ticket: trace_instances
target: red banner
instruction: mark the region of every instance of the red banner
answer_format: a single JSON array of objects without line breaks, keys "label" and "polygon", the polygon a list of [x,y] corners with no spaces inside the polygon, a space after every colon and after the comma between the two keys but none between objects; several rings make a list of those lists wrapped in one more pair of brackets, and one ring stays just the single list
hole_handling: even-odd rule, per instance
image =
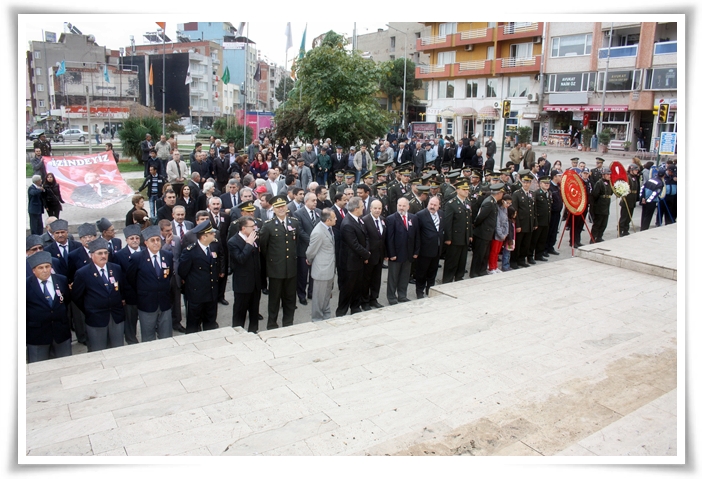
[{"label": "red banner", "polygon": [[119,171],[111,151],[104,151],[91,155],[60,157],[43,157],[47,173],[53,173],[56,180],[60,185],[62,197],[66,203],[76,206],[94,209],[103,208],[119,202],[134,194],[131,188],[126,184]]}]

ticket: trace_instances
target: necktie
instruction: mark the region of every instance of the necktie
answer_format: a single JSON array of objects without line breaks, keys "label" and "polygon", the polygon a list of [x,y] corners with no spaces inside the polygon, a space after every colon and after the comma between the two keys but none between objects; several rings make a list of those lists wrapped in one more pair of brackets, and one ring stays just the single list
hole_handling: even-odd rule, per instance
[{"label": "necktie", "polygon": [[345,218],[345,214],[342,208],[340,211],[342,218],[342,219]]},{"label": "necktie", "polygon": [[179,235],[181,239],[181,241],[184,237],[183,225],[181,224],[179,224]]},{"label": "necktie", "polygon": [[102,269],[100,270],[101,276],[105,287],[109,292],[109,285],[104,269]]},{"label": "necktie", "polygon": [[179,162],[176,162],[176,165],[178,174],[178,178],[182,177],[181,176],[181,171],[179,166]]},{"label": "necktie", "polygon": [[113,252],[113,247],[111,241],[108,241],[108,249],[110,254],[114,253]]},{"label": "necktie", "polygon": [[407,219],[405,215],[402,215],[403,220],[405,228],[408,229],[407,223]]},{"label": "necktie", "polygon": [[333,233],[332,228],[328,227],[328,230],[332,239],[333,244],[334,242],[334,237]]},{"label": "necktie", "polygon": [[439,231],[439,227],[440,223],[439,219],[438,214],[432,215],[433,217],[434,223],[436,227],[437,231]]},{"label": "necktie", "polygon": [[377,229],[379,234],[382,235],[380,227],[379,221],[377,218],[375,221]]},{"label": "necktie", "polygon": [[67,246],[65,245],[60,245],[60,246],[62,250],[62,261],[65,263],[63,264],[67,264],[68,257]]},{"label": "necktie", "polygon": [[311,209],[310,211],[310,217],[313,224],[314,224],[315,220],[315,216],[313,211]]},{"label": "necktie", "polygon": [[98,187],[97,185],[93,185],[93,188],[95,192],[99,194]]},{"label": "necktie", "polygon": [[206,255],[208,258],[209,259],[211,257],[210,252],[210,248],[208,247],[206,247]]},{"label": "necktie", "polygon": [[153,262],[157,277],[160,278],[161,276],[161,268],[158,260],[158,256],[154,254],[152,257]]},{"label": "necktie", "polygon": [[52,298],[48,291],[47,286],[47,281],[42,281],[43,289],[43,291],[45,298],[51,307],[52,303]]}]

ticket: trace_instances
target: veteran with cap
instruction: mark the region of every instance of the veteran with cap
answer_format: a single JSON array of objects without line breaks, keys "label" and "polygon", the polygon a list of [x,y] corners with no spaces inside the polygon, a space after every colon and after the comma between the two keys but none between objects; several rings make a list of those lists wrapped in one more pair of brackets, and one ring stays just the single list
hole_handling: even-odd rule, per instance
[{"label": "veteran with cap", "polygon": [[115,263],[108,262],[109,253],[106,241],[102,237],[89,242],[90,263],[78,269],[75,273],[72,289],[73,300],[85,315],[85,325],[87,336],[88,352],[104,350],[109,346],[116,347],[124,345],[124,293],[120,285],[124,283],[124,275],[121,267]]},{"label": "veteran with cap", "polygon": [[267,329],[274,329],[279,327],[277,320],[280,307],[282,302],[283,312],[282,324],[284,328],[293,324],[296,299],[297,273],[297,241],[300,236],[300,226],[297,218],[287,216],[286,197],[278,196],[271,199],[271,204],[274,209],[274,217],[263,224],[260,235],[260,247],[266,261],[266,269],[269,280],[268,317]]},{"label": "veteran with cap", "polygon": [[28,363],[49,359],[51,357],[57,358],[71,355],[71,333],[68,312],[68,306],[71,301],[71,294],[66,277],[52,272],[51,262],[53,258],[49,252],[39,251],[27,259],[32,274],[26,278],[26,343]]},{"label": "veteran with cap", "polygon": [[173,332],[172,321],[171,280],[175,273],[173,255],[170,251],[162,250],[161,231],[159,226],[155,225],[147,228],[141,233],[146,246],[144,250],[134,253],[129,261],[127,272],[127,280],[132,288],[138,292],[137,299],[138,316],[140,321],[142,342],[171,337]]},{"label": "veteran with cap", "polygon": [[178,273],[184,286],[183,290],[187,301],[186,334],[218,328],[217,319],[218,278],[217,252],[211,251],[210,245],[215,241],[215,231],[212,227],[209,220],[205,220],[189,231],[196,238],[196,242],[188,245],[182,252],[178,268]]},{"label": "veteran with cap", "polygon": [[[125,302],[124,308],[125,316],[125,323],[124,327],[125,333],[125,341],[129,344],[134,344],[139,343],[136,334],[136,330],[138,319],[137,292],[128,281],[123,284],[123,290]],[[133,224],[125,227],[123,231],[126,241],[126,246],[114,254],[114,262],[120,265],[123,271],[127,271],[129,266],[129,261],[132,255],[143,249],[142,242],[141,229],[138,224]]]},{"label": "veteran with cap", "polygon": [[96,223],[97,228],[103,239],[107,240],[109,255],[108,261],[114,262],[114,254],[122,248],[122,244],[121,239],[115,237],[115,229],[111,222],[106,218],[99,219]]}]

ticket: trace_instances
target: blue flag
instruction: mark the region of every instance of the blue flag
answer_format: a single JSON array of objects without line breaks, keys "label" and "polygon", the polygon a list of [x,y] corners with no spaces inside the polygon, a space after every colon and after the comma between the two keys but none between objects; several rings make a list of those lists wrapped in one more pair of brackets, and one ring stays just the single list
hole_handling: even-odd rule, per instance
[{"label": "blue flag", "polygon": [[66,73],[65,61],[61,61],[57,71],[55,75],[58,77]]},{"label": "blue flag", "polygon": [[108,83],[110,83],[110,80],[108,72],[107,65],[105,65],[104,68],[104,80]]}]

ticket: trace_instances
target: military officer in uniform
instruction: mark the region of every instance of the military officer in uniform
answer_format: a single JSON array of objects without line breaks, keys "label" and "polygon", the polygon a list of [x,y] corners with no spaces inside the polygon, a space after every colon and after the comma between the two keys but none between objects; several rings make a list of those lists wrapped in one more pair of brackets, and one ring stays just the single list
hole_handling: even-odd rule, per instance
[{"label": "military officer in uniform", "polygon": [[592,233],[593,239],[590,243],[603,242],[602,237],[606,229],[610,211],[611,199],[613,192],[611,181],[611,170],[605,167],[602,172],[602,178],[593,186],[592,190],[591,213],[593,218]]},{"label": "military officer in uniform", "polygon": [[260,236],[260,247],[266,261],[266,267],[269,280],[268,322],[267,330],[278,328],[277,317],[282,302],[283,312],[282,325],[284,327],[293,325],[296,300],[297,272],[297,265],[296,242],[300,235],[300,226],[297,218],[287,216],[287,202],[285,196],[278,196],[271,199],[271,204],[274,209],[275,216],[263,224]]},{"label": "military officer in uniform", "polygon": [[389,203],[388,205],[389,213],[392,214],[397,211],[397,200],[411,191],[410,181],[411,175],[411,170],[408,168],[402,168],[399,172],[401,178],[400,182],[391,186],[388,186],[388,199]]},{"label": "military officer in uniform", "polygon": [[533,194],[534,198],[536,221],[537,228],[532,235],[530,250],[528,257],[532,258],[536,261],[548,261],[545,256],[546,251],[549,228],[551,217],[551,212],[553,199],[549,187],[551,181],[550,176],[543,176],[539,178],[539,189]]},{"label": "military officer in uniform", "polygon": [[421,179],[417,178],[412,181],[410,185],[411,191],[404,195],[404,198],[408,199],[409,203],[409,213],[415,215],[424,208],[424,199],[427,195],[429,188],[421,186]]},{"label": "military officer in uniform", "polygon": [[501,200],[504,193],[504,184],[499,183],[490,186],[490,190],[491,194],[481,203],[475,216],[473,236],[472,258],[469,276],[473,278],[487,275],[488,258],[491,245],[497,225],[498,211],[498,202]]},{"label": "military officer in uniform", "polygon": [[590,180],[593,185],[596,185],[599,180],[603,177],[604,167],[603,169],[604,159],[597,157],[595,159],[596,163],[596,167],[590,170]]},{"label": "military officer in uniform", "polygon": [[469,183],[465,179],[455,183],[456,191],[456,197],[447,201],[444,213],[444,229],[445,257],[443,278],[442,283],[447,283],[464,279],[467,260],[468,248],[473,237],[471,208],[468,200],[469,194]]},{"label": "military officer in uniform", "polygon": [[527,170],[521,177],[522,188],[512,194],[513,203],[512,204],[517,213],[517,217],[515,223],[515,248],[511,257],[512,261],[511,268],[516,270],[519,267],[527,267],[531,264],[537,264],[534,260],[529,257],[529,264],[527,264],[527,260],[531,243],[531,237],[532,233],[536,227],[536,221],[534,207],[534,201],[529,190],[531,183],[534,179],[533,175]]},{"label": "military officer in uniform", "polygon": [[629,165],[627,174],[630,191],[628,195],[622,197],[620,201],[620,215],[619,228],[620,236],[625,236],[629,235],[629,229],[633,216],[636,205],[639,200],[640,191],[639,174],[638,176],[639,167],[637,164],[633,163]]},{"label": "military officer in uniform", "polygon": [[216,230],[212,228],[209,220],[204,220],[188,232],[197,238],[196,242],[188,245],[182,252],[177,272],[184,283],[184,293],[188,303],[186,325],[186,334],[193,333],[203,330],[218,329],[217,320],[218,277],[217,253],[212,251],[210,246],[215,240]]},{"label": "military officer in uniform", "polygon": [[376,184],[377,198],[382,204],[381,217],[386,218],[389,214],[389,198],[387,194],[388,187],[385,182],[380,182]]},{"label": "military officer in uniform", "polygon": [[345,187],[343,179],[344,179],[344,169],[340,169],[335,171],[335,182],[331,183],[329,187],[329,198],[333,199],[337,193],[343,193]]}]

